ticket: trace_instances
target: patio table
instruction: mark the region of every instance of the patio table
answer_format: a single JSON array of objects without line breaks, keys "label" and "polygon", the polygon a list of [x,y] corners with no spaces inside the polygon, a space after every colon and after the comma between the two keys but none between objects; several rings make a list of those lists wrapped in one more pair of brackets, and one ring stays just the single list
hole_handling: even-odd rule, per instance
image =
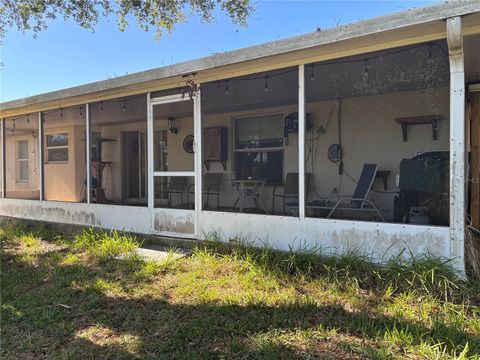
[{"label": "patio table", "polygon": [[234,185],[237,192],[237,197],[231,209],[232,211],[240,201],[240,212],[243,212],[245,205],[245,199],[252,199],[255,204],[256,208],[263,210],[268,215],[268,211],[261,197],[262,191],[266,182],[265,180],[260,180],[246,179],[244,180],[232,180],[232,184]]}]

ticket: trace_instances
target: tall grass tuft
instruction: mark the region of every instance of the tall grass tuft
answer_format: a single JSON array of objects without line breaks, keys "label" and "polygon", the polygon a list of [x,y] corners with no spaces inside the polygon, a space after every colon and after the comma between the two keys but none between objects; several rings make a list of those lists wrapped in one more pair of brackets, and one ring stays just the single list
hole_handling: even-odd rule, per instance
[{"label": "tall grass tuft", "polygon": [[476,229],[472,227],[468,227],[466,231],[465,248],[465,259],[467,270],[468,275],[474,279],[480,280],[480,230]]},{"label": "tall grass tuft", "polygon": [[211,236],[194,250],[207,253],[211,256],[229,257],[246,262],[259,270],[281,277],[296,277],[304,279],[313,278],[323,278],[341,287],[355,285],[361,288],[385,294],[393,295],[407,291],[419,295],[427,295],[446,301],[463,301],[462,296],[466,297],[469,291],[466,283],[459,278],[450,261],[430,256],[414,256],[410,253],[410,259],[406,260],[399,256],[382,265],[373,263],[370,258],[360,255],[353,251],[346,254],[334,256],[325,256],[316,248],[309,249],[305,247],[298,250],[291,249],[285,252],[276,251],[268,247],[260,248],[239,240],[228,243],[221,242],[218,236]]},{"label": "tall grass tuft", "polygon": [[77,250],[82,250],[87,252],[94,258],[98,260],[103,261],[117,257],[131,252],[140,246],[141,242],[135,237],[131,235],[119,232],[114,230],[110,231],[100,230],[90,228],[85,230],[80,234],[76,235],[73,242],[73,248]]}]

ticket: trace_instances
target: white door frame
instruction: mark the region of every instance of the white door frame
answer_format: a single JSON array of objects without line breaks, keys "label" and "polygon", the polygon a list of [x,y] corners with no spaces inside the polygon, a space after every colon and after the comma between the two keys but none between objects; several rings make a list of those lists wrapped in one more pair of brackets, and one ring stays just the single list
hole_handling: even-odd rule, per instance
[{"label": "white door frame", "polygon": [[[147,149],[148,159],[147,163],[148,171],[148,207],[150,208],[152,216],[151,227],[151,232],[158,235],[193,238],[197,238],[199,213],[201,209],[202,194],[201,193],[201,175],[202,169],[200,139],[202,134],[201,127],[201,115],[200,98],[199,93],[192,97],[194,136],[195,140],[194,145],[194,169],[191,171],[154,171],[154,130],[153,107],[157,105],[172,103],[183,101],[191,101],[189,96],[178,94],[152,98],[150,93],[148,93],[147,104]],[[161,176],[181,176],[194,178],[195,198],[195,203],[194,210],[186,209],[163,209],[168,211],[168,215],[174,224],[176,218],[180,219],[190,218],[190,214],[193,222],[193,233],[186,233],[179,231],[158,231],[155,226],[156,216],[156,212],[163,210],[155,208],[155,199],[154,178]],[[163,216],[167,215],[164,212]]]}]

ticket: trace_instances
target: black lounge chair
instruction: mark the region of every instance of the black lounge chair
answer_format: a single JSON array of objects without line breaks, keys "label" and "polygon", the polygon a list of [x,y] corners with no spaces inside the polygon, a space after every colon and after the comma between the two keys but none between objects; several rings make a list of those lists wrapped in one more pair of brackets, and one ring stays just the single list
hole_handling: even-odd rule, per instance
[{"label": "black lounge chair", "polygon": [[[385,222],[385,219],[377,207],[372,200],[367,199],[369,193],[374,182],[378,166],[377,164],[364,164],[361,175],[354,192],[352,196],[343,196],[332,193],[327,199],[317,199],[307,203],[305,208],[310,209],[329,210],[328,215],[325,217],[329,218],[337,211],[342,210],[366,212],[371,212],[376,213],[381,220]],[[296,215],[298,210],[298,202],[296,203],[287,203],[286,205],[288,209]],[[331,200],[335,198],[339,199],[335,202]]]}]

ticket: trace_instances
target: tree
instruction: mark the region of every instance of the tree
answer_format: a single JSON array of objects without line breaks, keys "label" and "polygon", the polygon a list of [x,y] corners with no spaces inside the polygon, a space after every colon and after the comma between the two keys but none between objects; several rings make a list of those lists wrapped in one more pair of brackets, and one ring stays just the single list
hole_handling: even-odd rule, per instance
[{"label": "tree", "polygon": [[16,28],[21,32],[32,31],[34,36],[48,28],[48,22],[57,18],[72,19],[82,27],[93,31],[100,18],[115,14],[119,28],[122,32],[127,28],[129,19],[134,19],[145,32],[154,29],[156,38],[160,38],[163,31],[171,32],[176,26],[192,16],[199,16],[205,23],[214,21],[213,11],[218,8],[224,13],[236,24],[245,26],[248,18],[253,11],[252,0],[0,0],[0,38],[4,37],[8,28]]}]

